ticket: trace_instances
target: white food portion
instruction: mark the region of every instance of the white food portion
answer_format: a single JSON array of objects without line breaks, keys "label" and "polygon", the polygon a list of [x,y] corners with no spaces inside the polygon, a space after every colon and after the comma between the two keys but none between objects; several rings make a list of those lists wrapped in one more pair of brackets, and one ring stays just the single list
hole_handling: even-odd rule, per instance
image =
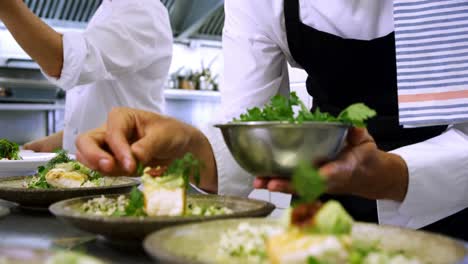
[{"label": "white food portion", "polygon": [[178,216],[183,215],[186,205],[186,199],[185,192],[184,188],[179,188],[167,189],[159,187],[151,186],[150,184],[146,184],[143,186],[143,190],[145,201],[145,211],[148,216]]},{"label": "white food portion", "polygon": [[84,182],[88,180],[88,176],[78,171],[68,171],[63,168],[54,168],[47,173],[45,177],[48,184],[54,187],[59,188],[77,188],[82,186]]},{"label": "white food portion", "polygon": [[266,252],[265,243],[265,239],[283,232],[283,228],[278,226],[262,225],[255,226],[244,222],[239,224],[236,229],[230,229],[221,235],[220,242],[220,246],[217,254],[220,259],[227,258],[231,256],[238,256],[243,261],[255,263],[262,263],[265,259]]},{"label": "white food portion", "polygon": [[330,236],[322,239],[311,239],[307,237],[302,238],[295,242],[300,247],[296,250],[284,253],[283,255],[279,257],[279,263],[290,264],[298,264],[307,263],[307,259],[311,256],[321,260],[325,259],[331,262],[327,263],[346,263],[348,256],[347,251],[339,239]]}]

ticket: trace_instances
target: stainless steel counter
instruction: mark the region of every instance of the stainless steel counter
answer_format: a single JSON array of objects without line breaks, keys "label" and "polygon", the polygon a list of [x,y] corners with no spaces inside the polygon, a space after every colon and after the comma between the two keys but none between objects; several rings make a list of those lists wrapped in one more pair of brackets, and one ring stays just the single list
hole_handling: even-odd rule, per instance
[{"label": "stainless steel counter", "polygon": [[[10,214],[4,217],[0,218],[0,244],[10,245],[15,245],[38,248],[59,248],[74,249],[102,259],[111,263],[123,264],[134,263],[139,263],[143,264],[150,263],[159,263],[149,258],[141,249],[129,249],[128,245],[119,247],[109,245],[108,243],[89,234],[78,230],[62,222],[47,212],[26,212],[13,207]],[[11,206],[4,202],[0,201],[0,205],[4,205]],[[132,246],[138,247],[138,243]]]}]

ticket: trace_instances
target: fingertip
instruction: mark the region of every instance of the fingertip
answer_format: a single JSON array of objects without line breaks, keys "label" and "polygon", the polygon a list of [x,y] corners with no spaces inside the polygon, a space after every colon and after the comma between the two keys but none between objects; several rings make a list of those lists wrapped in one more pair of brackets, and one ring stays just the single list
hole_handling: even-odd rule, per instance
[{"label": "fingertip", "polygon": [[98,163],[99,167],[99,170],[103,171],[101,172],[110,173],[114,168],[114,161],[108,158],[101,158]]},{"label": "fingertip", "polygon": [[268,180],[266,179],[257,177],[257,179],[256,177],[253,183],[254,188],[259,189],[265,189],[267,186]]}]

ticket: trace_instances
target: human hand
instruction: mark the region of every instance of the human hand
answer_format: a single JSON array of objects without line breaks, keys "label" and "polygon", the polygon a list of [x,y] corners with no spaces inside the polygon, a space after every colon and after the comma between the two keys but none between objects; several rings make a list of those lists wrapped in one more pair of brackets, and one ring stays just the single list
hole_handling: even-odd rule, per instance
[{"label": "human hand", "polygon": [[110,113],[106,124],[100,128],[90,131],[79,136],[76,141],[77,149],[76,155],[78,160],[87,166],[108,175],[133,175],[137,168],[137,161],[149,166],[168,165],[175,159],[182,157],[185,153],[191,152],[204,163],[205,167],[202,172],[202,178],[200,182],[200,187],[208,191],[215,192],[217,188],[216,167],[211,147],[208,141],[200,131],[191,126],[172,118],[150,112],[127,108],[115,108]]},{"label": "human hand", "polygon": [[[337,194],[350,194],[372,199],[391,199],[397,201],[402,201],[405,197],[408,184],[408,172],[405,161],[400,157],[394,154],[384,152],[378,149],[373,138],[369,134],[366,129],[360,128],[351,128],[347,138],[347,144],[336,160],[326,163],[319,168],[319,173],[324,176],[327,182],[327,192]],[[265,188],[274,191],[293,193],[294,190],[289,180],[274,178],[257,178],[254,182],[254,188]]]},{"label": "human hand", "polygon": [[54,134],[40,139],[29,142],[23,145],[23,149],[27,150],[31,150],[37,152],[52,152],[58,149],[62,148],[63,135],[63,131]]}]

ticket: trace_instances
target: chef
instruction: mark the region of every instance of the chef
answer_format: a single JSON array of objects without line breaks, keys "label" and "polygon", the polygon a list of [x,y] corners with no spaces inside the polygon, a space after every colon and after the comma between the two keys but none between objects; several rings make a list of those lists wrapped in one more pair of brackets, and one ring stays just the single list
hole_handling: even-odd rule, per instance
[{"label": "chef", "polygon": [[36,151],[49,152],[62,147],[71,152],[75,152],[75,139],[78,134],[97,127],[104,122],[112,107],[125,106],[156,112],[162,112],[164,103],[163,88],[170,65],[172,53],[172,34],[167,10],[159,0],[104,0],[84,32],[69,31],[61,34],[44,23],[29,10],[22,0],[2,0],[0,4],[0,18],[20,45],[39,65],[49,80],[67,92],[66,97],[64,129],[56,134],[25,144],[24,148]]},{"label": "chef", "polygon": [[[275,94],[289,94],[289,86],[287,62],[308,72],[307,89],[314,101],[314,107],[336,114],[351,103],[362,102],[377,110],[378,117],[369,123],[368,129],[351,129],[347,140],[348,148],[334,161],[324,165],[319,169],[328,181],[329,193],[352,194],[356,196],[335,196],[357,220],[372,221],[412,228],[422,228],[468,240],[468,230],[464,226],[468,218],[468,145],[468,124],[430,125],[420,128],[403,128],[400,124],[396,61],[397,55],[394,29],[393,2],[384,0],[276,0],[233,0],[224,2],[226,16],[223,40],[225,66],[224,83],[222,90],[222,114],[218,122],[227,122],[249,108],[263,105]],[[251,191],[252,177],[238,166],[228,151],[219,131],[210,127],[201,131],[173,119],[133,109],[115,109],[108,119],[106,126],[82,135],[77,142],[79,158],[88,165],[106,172],[133,171],[136,167],[136,161],[163,163],[187,151],[192,151],[207,164],[200,187],[205,190],[222,194],[246,195]],[[255,179],[255,188],[267,188],[272,191],[293,191],[286,181]],[[139,138],[129,138],[136,131],[144,131]],[[119,166],[126,159],[128,166]],[[438,1],[420,1],[424,4]],[[112,152],[104,151],[109,146]]]}]

